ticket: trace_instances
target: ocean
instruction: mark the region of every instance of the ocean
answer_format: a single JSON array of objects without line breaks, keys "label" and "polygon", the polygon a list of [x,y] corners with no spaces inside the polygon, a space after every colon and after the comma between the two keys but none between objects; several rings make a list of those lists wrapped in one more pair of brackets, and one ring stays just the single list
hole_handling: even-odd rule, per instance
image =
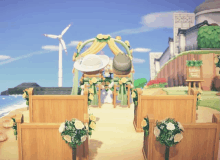
[{"label": "ocean", "polygon": [[8,96],[4,95],[0,95],[0,118],[7,115],[8,113],[9,115],[9,112],[20,108],[27,107],[26,102],[25,98],[24,100],[22,96],[23,95],[10,95]]}]

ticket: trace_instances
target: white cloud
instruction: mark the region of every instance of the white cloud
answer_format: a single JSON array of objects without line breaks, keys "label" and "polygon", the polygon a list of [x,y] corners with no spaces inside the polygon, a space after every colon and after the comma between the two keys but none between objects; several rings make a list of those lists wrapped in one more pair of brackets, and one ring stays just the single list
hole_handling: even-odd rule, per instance
[{"label": "white cloud", "polygon": [[132,50],[134,51],[132,52],[148,52],[152,50],[148,48],[136,48]]},{"label": "white cloud", "polygon": [[10,59],[12,57],[4,55],[0,55],[0,61],[3,60]]},{"label": "white cloud", "polygon": [[158,28],[173,28],[173,13],[178,12],[186,12],[184,11],[171,11],[169,12],[161,12],[151,13],[146,15],[142,17],[141,16],[141,20],[140,24],[142,24],[142,26],[138,28],[132,29],[126,29],[111,33],[109,34],[114,37],[115,36],[119,36],[129,34],[135,34],[144,32],[151,31]]},{"label": "white cloud", "polygon": [[77,46],[80,41],[72,41],[66,46]]},{"label": "white cloud", "polygon": [[146,61],[144,59],[134,58],[133,59],[133,63],[144,63]]},{"label": "white cloud", "polygon": [[38,51],[36,52],[35,52],[25,55],[20,56],[15,58],[11,58],[4,61],[0,62],[0,65],[6,64],[11,62],[26,58],[30,57],[37,54],[42,54],[52,52],[50,51]]},{"label": "white cloud", "polygon": [[51,45],[45,45],[47,46],[42,46],[42,49],[52,51],[59,51],[59,46]]}]

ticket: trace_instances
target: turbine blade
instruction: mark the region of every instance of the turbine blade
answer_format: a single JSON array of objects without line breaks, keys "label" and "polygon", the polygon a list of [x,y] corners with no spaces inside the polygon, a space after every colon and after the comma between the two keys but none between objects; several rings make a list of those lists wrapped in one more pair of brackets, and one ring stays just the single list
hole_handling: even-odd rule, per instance
[{"label": "turbine blade", "polygon": [[72,25],[70,24],[62,31],[61,36],[63,36],[70,27]]},{"label": "turbine blade", "polygon": [[57,39],[59,37],[56,35],[44,34],[44,36],[55,39]]},{"label": "turbine blade", "polygon": [[65,43],[63,39],[60,39],[60,42],[63,48],[67,55],[67,51]]}]

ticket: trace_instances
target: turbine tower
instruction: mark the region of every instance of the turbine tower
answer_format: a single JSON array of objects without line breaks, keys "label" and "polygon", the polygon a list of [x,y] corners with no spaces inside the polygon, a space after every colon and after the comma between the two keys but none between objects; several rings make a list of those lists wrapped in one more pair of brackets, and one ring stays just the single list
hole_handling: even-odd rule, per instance
[{"label": "turbine tower", "polygon": [[62,47],[66,53],[67,55],[67,51],[65,43],[63,39],[62,38],[62,37],[69,28],[71,25],[70,23],[61,33],[61,34],[57,36],[57,35],[44,34],[44,36],[55,39],[59,39],[59,61],[58,76],[58,87],[62,87],[62,74],[63,76],[62,69]]}]

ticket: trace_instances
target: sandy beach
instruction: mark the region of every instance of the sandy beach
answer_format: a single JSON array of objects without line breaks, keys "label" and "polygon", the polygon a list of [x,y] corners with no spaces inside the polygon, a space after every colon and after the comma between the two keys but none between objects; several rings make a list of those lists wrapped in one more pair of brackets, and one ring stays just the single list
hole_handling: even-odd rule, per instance
[{"label": "sandy beach", "polygon": [[[144,160],[142,152],[143,142],[143,133],[136,133],[133,125],[134,111],[134,107],[133,102],[130,108],[122,107],[119,105],[114,108],[112,104],[102,104],[101,108],[95,107],[89,107],[89,113],[94,114],[97,118],[97,123],[96,128],[93,134],[89,140],[89,160],[111,160],[109,159],[120,160],[124,159],[133,160],[133,159],[140,160]],[[10,114],[0,119],[0,130],[4,132],[8,137],[7,141],[0,142],[0,160],[18,160],[18,147],[16,139],[12,129],[6,129],[2,127],[2,122],[5,118],[10,117],[18,113],[24,114],[24,121],[27,122],[29,121],[29,112],[27,107],[10,112]],[[220,113],[216,110],[199,106],[197,111],[198,115],[198,120],[195,122],[199,123],[212,122],[212,117],[213,113]],[[220,157],[220,151],[219,153],[219,159]]]}]

